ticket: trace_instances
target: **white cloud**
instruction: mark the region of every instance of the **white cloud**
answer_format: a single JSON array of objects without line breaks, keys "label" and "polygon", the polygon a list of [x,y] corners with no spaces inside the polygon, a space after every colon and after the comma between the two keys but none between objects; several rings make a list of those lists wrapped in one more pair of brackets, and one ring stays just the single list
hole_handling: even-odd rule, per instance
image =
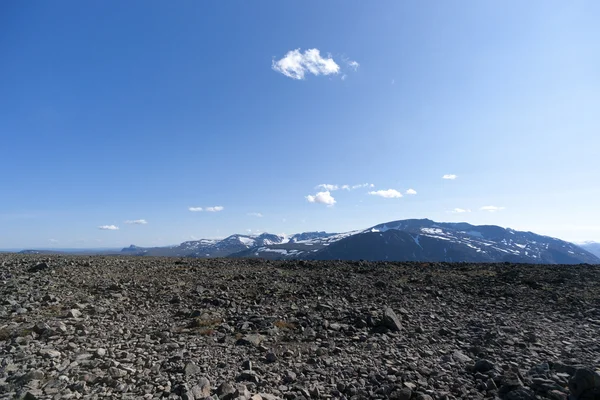
[{"label": "white cloud", "polygon": [[218,212],[223,210],[225,208],[222,206],[216,206],[212,207],[204,207],[206,208],[200,207],[189,207],[188,210],[192,212],[200,212],[204,211],[209,212]]},{"label": "white cloud", "polygon": [[505,207],[491,206],[484,206],[480,208],[480,210],[485,211],[492,212],[496,212],[505,209]]},{"label": "white cloud", "polygon": [[348,61],[347,64],[355,71],[357,71],[360,65],[358,62],[354,61]]},{"label": "white cloud", "polygon": [[374,186],[373,184],[365,183],[364,184],[360,184],[349,186],[351,185],[344,184],[346,185],[328,184],[320,184],[315,187],[317,189],[323,189],[327,191],[335,191],[340,189],[344,190],[348,190],[348,191],[360,188],[373,188]]},{"label": "white cloud", "polygon": [[344,73],[341,77],[341,80],[346,80],[347,79],[347,75],[345,74]]},{"label": "white cloud", "polygon": [[374,186],[374,184],[367,183],[354,185],[351,188],[351,189],[366,188],[366,187],[371,188],[375,187]]},{"label": "white cloud", "polygon": [[259,218],[263,217],[263,214],[261,213],[256,212],[252,212],[247,214],[249,216],[259,217]]},{"label": "white cloud", "polygon": [[455,208],[450,212],[455,213],[464,213],[471,212],[471,210],[469,209]]},{"label": "white cloud", "polygon": [[451,174],[445,174],[447,175],[443,175],[442,179],[451,180],[453,180],[457,178],[457,175]]},{"label": "white cloud", "polygon": [[318,189],[324,189],[328,191],[334,191],[339,189],[338,185],[330,184],[320,184],[315,187]]},{"label": "white cloud", "polygon": [[414,189],[410,188],[412,189],[408,189],[406,192],[407,195],[416,195],[417,193]]},{"label": "white cloud", "polygon": [[390,189],[386,190],[381,190],[368,192],[369,195],[373,195],[378,196],[385,198],[399,198],[403,197],[401,193],[398,191],[394,189]]},{"label": "white cloud", "polygon": [[140,219],[136,220],[126,220],[125,222],[126,224],[130,224],[143,225],[149,223],[144,219]]},{"label": "white cloud", "polygon": [[58,243],[58,240],[54,239],[49,239],[49,242],[54,244]]},{"label": "white cloud", "polygon": [[336,202],[336,201],[331,195],[329,191],[325,191],[323,192],[319,192],[315,195],[310,195],[306,196],[307,201],[311,203],[316,203],[325,204],[329,206],[333,206]]},{"label": "white cloud", "polygon": [[311,49],[307,50],[302,54],[299,48],[288,52],[283,58],[277,61],[272,60],[272,69],[290,78],[300,80],[304,79],[307,72],[317,76],[322,75],[338,74],[340,70],[339,66],[329,55],[325,58],[321,57],[319,49]]},{"label": "white cloud", "polygon": [[119,227],[118,227],[114,225],[101,225],[103,226],[99,226],[98,229],[103,230],[119,230]]}]

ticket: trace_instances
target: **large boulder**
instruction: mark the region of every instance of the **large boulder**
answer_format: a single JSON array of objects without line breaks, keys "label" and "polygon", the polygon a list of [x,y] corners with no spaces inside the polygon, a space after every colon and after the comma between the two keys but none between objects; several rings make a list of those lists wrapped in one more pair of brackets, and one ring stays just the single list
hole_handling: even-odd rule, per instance
[{"label": "large boulder", "polygon": [[569,382],[569,389],[571,393],[571,397],[575,400],[600,400],[600,375],[588,368],[579,368],[575,373]]}]

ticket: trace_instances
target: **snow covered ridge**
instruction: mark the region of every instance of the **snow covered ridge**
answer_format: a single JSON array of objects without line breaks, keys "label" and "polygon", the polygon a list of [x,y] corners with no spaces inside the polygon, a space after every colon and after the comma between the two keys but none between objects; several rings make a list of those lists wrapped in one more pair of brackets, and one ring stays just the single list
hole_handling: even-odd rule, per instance
[{"label": "snow covered ridge", "polygon": [[[406,220],[381,224],[367,230],[365,232],[381,233],[393,230],[410,233],[417,245],[421,246],[419,239],[424,238],[434,239],[438,242],[444,242],[458,246],[468,247],[477,253],[489,254],[491,258],[497,258],[496,254],[500,253],[518,258],[519,262],[525,262],[540,263],[548,253],[564,253],[584,259],[590,258],[589,252],[574,244],[550,237],[527,232],[522,232],[507,228],[507,229],[496,226],[475,226],[464,223],[439,223],[428,220]],[[447,261],[462,261],[460,260],[443,260]]]},{"label": "snow covered ridge", "polygon": [[272,259],[352,259],[400,261],[497,262],[550,263],[566,264],[587,263],[600,263],[600,259],[577,245],[557,239],[528,232],[522,232],[491,225],[485,226],[476,226],[465,223],[439,223],[424,218],[383,223],[366,229],[342,233],[306,232],[287,236],[264,233],[256,235],[235,234],[221,240],[207,239],[185,242],[178,246],[166,248],[139,248],[134,246],[126,249],[129,254],[192,257],[256,257]]}]

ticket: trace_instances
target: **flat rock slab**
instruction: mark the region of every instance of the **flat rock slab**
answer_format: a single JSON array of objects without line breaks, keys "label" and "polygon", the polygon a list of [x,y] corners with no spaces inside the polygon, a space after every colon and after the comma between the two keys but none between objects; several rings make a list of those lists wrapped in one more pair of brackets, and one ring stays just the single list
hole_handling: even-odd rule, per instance
[{"label": "flat rock slab", "polygon": [[392,309],[393,308],[387,307],[384,312],[383,321],[386,326],[393,331],[399,331],[402,329],[402,325],[400,320]]},{"label": "flat rock slab", "polygon": [[238,344],[245,345],[249,345],[257,347],[262,343],[265,338],[263,335],[257,334],[248,334],[250,335],[246,335],[238,340]]}]

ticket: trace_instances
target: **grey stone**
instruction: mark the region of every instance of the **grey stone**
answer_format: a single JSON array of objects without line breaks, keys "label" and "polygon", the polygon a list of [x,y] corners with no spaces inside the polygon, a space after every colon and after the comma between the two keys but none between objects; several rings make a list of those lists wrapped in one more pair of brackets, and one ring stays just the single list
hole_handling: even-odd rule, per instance
[{"label": "grey stone", "polygon": [[109,371],[110,376],[116,379],[122,378],[123,377],[127,375],[127,373],[125,370],[115,367],[110,367],[108,373]]},{"label": "grey stone", "polygon": [[45,349],[41,349],[39,352],[41,355],[47,358],[57,358],[61,357],[62,353],[54,349],[46,348]]},{"label": "grey stone", "polygon": [[192,387],[192,391],[196,399],[203,399],[210,396],[211,388],[209,380],[204,377],[199,379],[198,384]]},{"label": "grey stone", "polygon": [[249,399],[251,395],[245,384],[236,384],[236,389],[234,393],[234,398],[238,398]]},{"label": "grey stone", "polygon": [[296,373],[292,371],[289,370],[285,372],[284,381],[286,383],[291,383],[296,381],[297,377]]},{"label": "grey stone", "polygon": [[402,325],[399,319],[395,313],[392,309],[388,307],[384,311],[383,320],[383,324],[387,327],[393,331],[400,331],[402,327]]},{"label": "grey stone", "polygon": [[484,373],[494,369],[494,365],[491,361],[484,359],[479,359],[475,364],[473,368],[475,372],[479,372]]},{"label": "grey stone", "polygon": [[472,359],[466,355],[461,352],[457,350],[458,351],[454,351],[452,355],[452,359],[457,362],[464,363],[462,364],[472,362]]},{"label": "grey stone", "polygon": [[256,372],[249,370],[243,370],[235,379],[239,382],[244,382],[257,383],[260,381],[256,373]]},{"label": "grey stone", "polygon": [[82,315],[81,311],[80,311],[77,309],[72,309],[68,311],[67,316],[67,317],[72,318],[80,318]]},{"label": "grey stone", "polygon": [[41,398],[42,394],[39,390],[29,390],[31,391],[27,391],[23,397],[23,400],[37,400]]},{"label": "grey stone", "polygon": [[50,330],[50,329],[49,325],[44,322],[38,322],[33,328],[32,330],[38,334],[42,334]]},{"label": "grey stone", "polygon": [[236,390],[233,384],[229,382],[223,382],[217,388],[215,393],[219,396],[219,399],[225,399],[229,398],[226,396],[232,397]]},{"label": "grey stone", "polygon": [[248,334],[238,340],[238,344],[245,345],[251,345],[257,347],[261,344],[264,339],[264,336],[259,334]]},{"label": "grey stone", "polygon": [[413,391],[408,388],[403,388],[395,391],[390,394],[390,399],[393,400],[410,400]]},{"label": "grey stone", "polygon": [[278,358],[277,358],[276,354],[272,352],[268,352],[265,357],[267,362],[270,363],[276,362]]},{"label": "grey stone", "polygon": [[504,398],[506,400],[535,400],[535,395],[529,390],[525,388],[518,388],[507,393]]},{"label": "grey stone", "polygon": [[190,362],[186,364],[184,370],[185,375],[188,376],[199,374],[201,371],[200,367],[195,364],[196,363]]},{"label": "grey stone", "polygon": [[29,272],[33,273],[45,270],[49,268],[49,265],[45,262],[43,262],[29,268],[28,271]]}]

